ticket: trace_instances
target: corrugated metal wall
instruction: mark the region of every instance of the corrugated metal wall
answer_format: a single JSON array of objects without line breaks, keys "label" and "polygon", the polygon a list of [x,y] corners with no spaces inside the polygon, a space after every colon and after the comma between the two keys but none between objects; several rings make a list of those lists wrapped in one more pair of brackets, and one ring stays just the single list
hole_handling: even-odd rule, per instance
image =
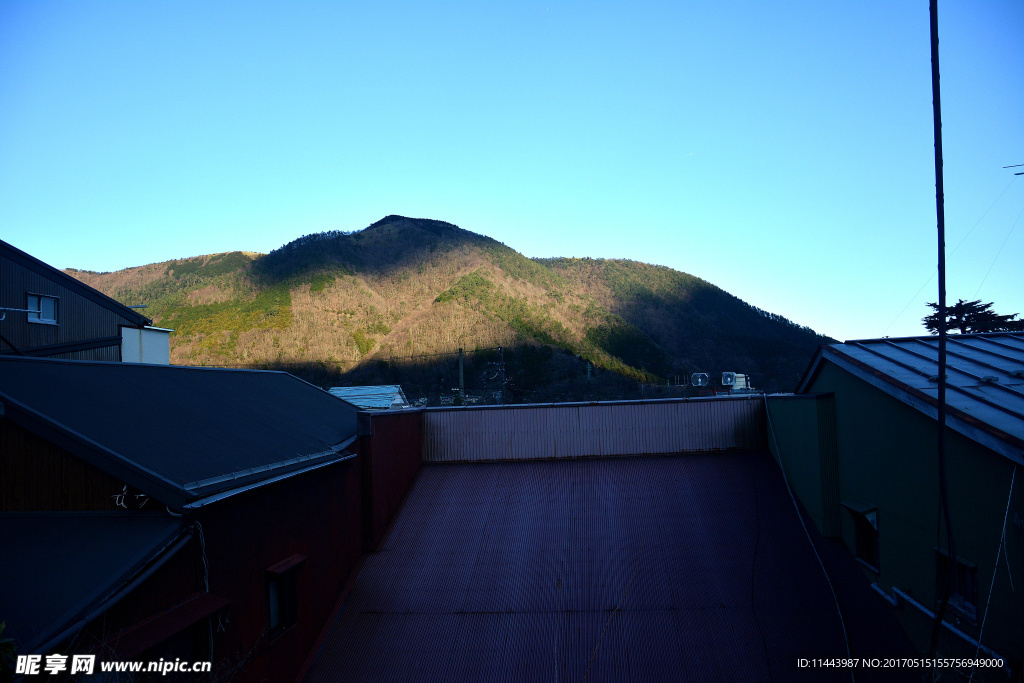
[{"label": "corrugated metal wall", "polygon": [[[32,348],[115,336],[119,336],[119,325],[131,323],[127,319],[48,278],[6,258],[0,257],[0,307],[22,309],[26,307],[28,293],[57,297],[57,325],[27,323],[27,313],[8,312],[0,331],[9,342],[22,351]],[[69,354],[61,357],[120,360],[119,355],[115,358],[109,358],[109,351],[101,350],[96,352]],[[6,344],[0,344],[0,351],[11,351]],[[113,349],[119,354],[119,345],[114,345]]]},{"label": "corrugated metal wall", "polygon": [[740,398],[690,399],[645,402],[545,405],[424,410],[423,461],[428,462],[539,459],[761,449],[765,447],[764,409],[761,396]]},{"label": "corrugated metal wall", "polygon": [[117,362],[121,361],[120,344],[113,345],[99,348],[83,350],[60,354],[47,354],[46,357],[57,359],[79,360],[100,361],[108,361]]}]

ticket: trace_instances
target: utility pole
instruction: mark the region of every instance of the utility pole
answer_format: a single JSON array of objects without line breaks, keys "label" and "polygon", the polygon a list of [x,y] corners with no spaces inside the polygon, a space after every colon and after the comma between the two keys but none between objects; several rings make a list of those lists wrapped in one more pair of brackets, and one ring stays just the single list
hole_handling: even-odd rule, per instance
[{"label": "utility pole", "polygon": [[942,589],[942,599],[937,609],[933,625],[929,650],[931,659],[935,657],[942,623],[952,590],[953,578],[956,574],[957,563],[948,498],[945,456],[946,386],[946,347],[947,339],[944,234],[944,203],[939,64],[937,0],[930,0],[931,64],[933,99],[933,121],[935,156],[936,198],[938,245],[938,307],[939,329],[937,392],[937,457],[941,506],[946,533],[949,566]]},{"label": "utility pole", "polygon": [[499,354],[499,364],[501,388],[500,391],[500,402],[503,406],[505,397],[504,393],[506,380],[505,375],[505,365],[503,353],[503,347],[499,346],[498,348]]},{"label": "utility pole", "polygon": [[459,385],[459,405],[465,405],[464,376],[464,357],[463,348],[460,346],[458,354]]}]

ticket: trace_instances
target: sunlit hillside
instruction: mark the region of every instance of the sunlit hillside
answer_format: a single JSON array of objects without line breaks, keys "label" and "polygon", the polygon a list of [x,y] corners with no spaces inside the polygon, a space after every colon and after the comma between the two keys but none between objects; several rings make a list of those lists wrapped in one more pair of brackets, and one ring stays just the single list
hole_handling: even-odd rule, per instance
[{"label": "sunlit hillside", "polygon": [[[72,275],[129,305],[144,304],[155,325],[172,328],[171,357],[175,364],[267,366],[316,366],[337,376],[356,371],[371,361],[388,361],[395,368],[459,349],[542,349],[551,382],[565,375],[565,369],[589,362],[594,372],[651,385],[685,382],[691,372],[744,371],[766,388],[791,389],[817,345],[829,340],[791,322],[748,305],[706,281],[667,268],[628,261],[580,259],[531,260],[499,242],[440,221],[389,216],[361,231],[320,233],[299,238],[266,255],[233,252],[147,265],[110,273],[69,270]],[[544,382],[545,371],[539,369],[533,382]]]}]

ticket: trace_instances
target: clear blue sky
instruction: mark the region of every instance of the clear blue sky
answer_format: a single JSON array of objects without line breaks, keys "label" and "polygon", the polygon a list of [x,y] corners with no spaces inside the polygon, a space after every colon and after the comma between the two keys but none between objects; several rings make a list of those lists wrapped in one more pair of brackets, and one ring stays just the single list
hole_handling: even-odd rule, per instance
[{"label": "clear blue sky", "polygon": [[[702,277],[753,304],[840,339],[920,334],[926,301],[935,301],[935,213],[928,2],[518,2],[514,3],[176,2],[59,2],[11,0],[0,4],[0,238],[56,266],[105,270],[228,250],[268,251],[311,231],[360,229],[391,213],[445,220],[504,242],[527,255],[626,258],[666,265]],[[950,300],[982,297],[1000,312],[1024,312],[1024,178],[1001,166],[1024,163],[1024,3],[1020,0],[939,0]]]}]

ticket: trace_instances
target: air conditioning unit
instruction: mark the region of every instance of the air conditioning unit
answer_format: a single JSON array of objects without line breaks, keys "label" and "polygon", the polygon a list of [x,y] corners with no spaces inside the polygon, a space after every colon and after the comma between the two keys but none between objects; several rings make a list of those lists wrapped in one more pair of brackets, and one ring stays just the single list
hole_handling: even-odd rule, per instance
[{"label": "air conditioning unit", "polygon": [[694,373],[691,377],[691,384],[696,387],[702,387],[707,386],[709,382],[709,376],[705,373]]},{"label": "air conditioning unit", "polygon": [[721,381],[722,385],[730,387],[736,384],[736,374],[733,372],[723,372]]}]

